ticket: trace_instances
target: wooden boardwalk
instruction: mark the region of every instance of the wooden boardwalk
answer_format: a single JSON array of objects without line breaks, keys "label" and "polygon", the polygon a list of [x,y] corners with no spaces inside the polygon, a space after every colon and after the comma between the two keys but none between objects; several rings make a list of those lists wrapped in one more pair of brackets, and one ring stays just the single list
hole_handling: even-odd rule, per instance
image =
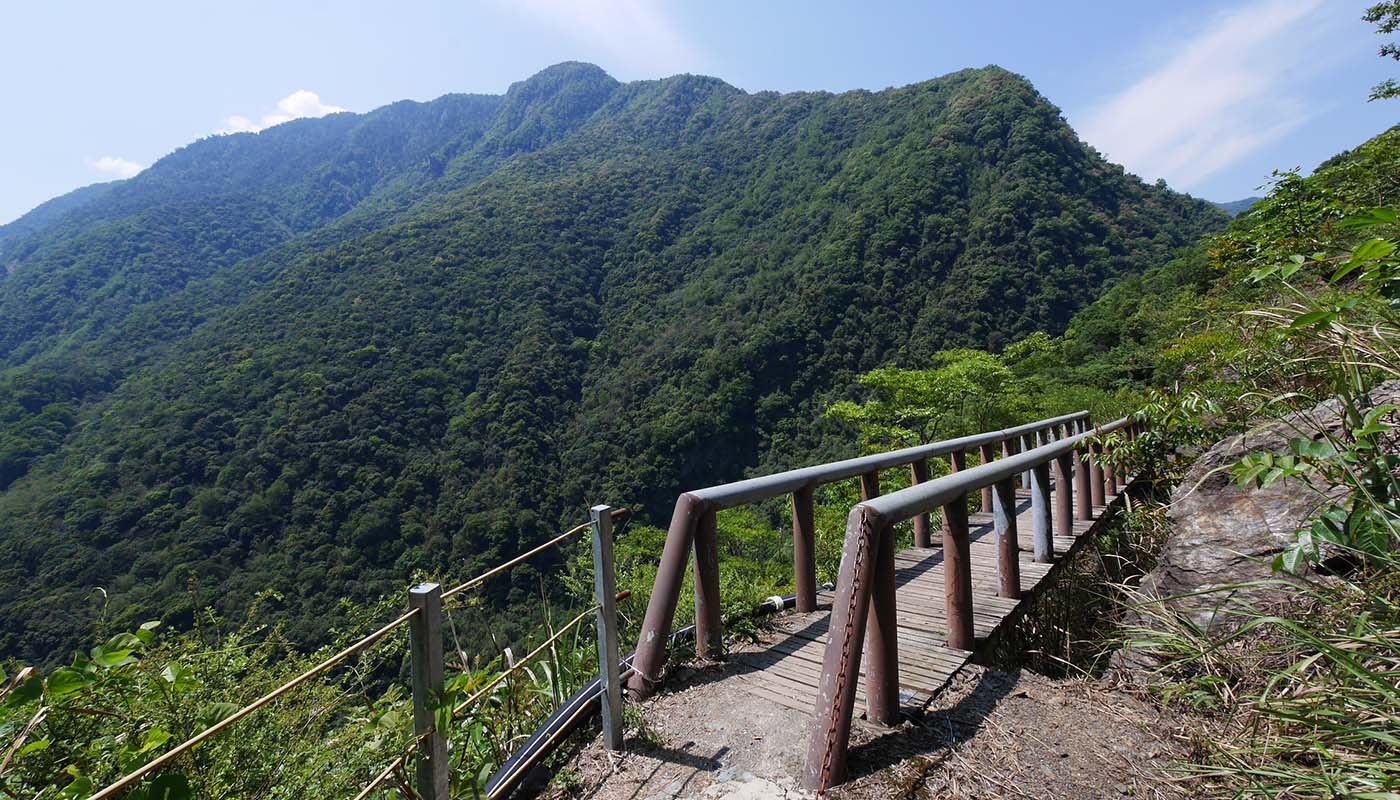
[{"label": "wooden boardwalk", "polygon": [[[896,555],[898,647],[901,704],[907,712],[919,713],[971,658],[973,653],[947,646],[942,548],[907,548]],[[825,648],[833,591],[825,589],[818,594],[818,610],[808,613],[789,613],[773,621],[756,645],[732,651],[732,660],[738,668],[733,678],[739,681],[746,693],[807,714],[813,711]],[[998,597],[997,554],[991,515],[978,513],[969,516],[970,557],[973,591],[974,630],[978,645],[1012,617],[1056,567],[1084,541],[1117,498],[1110,494],[1105,507],[1095,507],[1093,521],[1076,521],[1073,537],[1054,536],[1055,563],[1035,563],[1031,549],[1030,493],[1026,490],[1017,491],[1018,531],[1022,601]],[[864,658],[857,698],[857,716],[864,712]]]}]

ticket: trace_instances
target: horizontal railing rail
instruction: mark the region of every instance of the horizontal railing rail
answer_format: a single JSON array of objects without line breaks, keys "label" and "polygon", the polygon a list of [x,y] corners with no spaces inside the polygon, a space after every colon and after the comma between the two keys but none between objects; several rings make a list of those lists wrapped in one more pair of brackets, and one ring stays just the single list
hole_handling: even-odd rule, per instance
[{"label": "horizontal railing rail", "polygon": [[[695,642],[699,657],[716,657],[723,651],[715,512],[791,494],[792,499],[794,574],[798,611],[807,612],[816,608],[815,535],[813,493],[819,487],[845,479],[860,478],[863,498],[879,495],[879,472],[885,469],[908,466],[915,485],[929,480],[928,460],[948,455],[952,470],[966,469],[966,452],[976,451],[984,464],[995,460],[999,448],[1004,457],[1088,428],[1089,413],[1085,410],[1009,428],[727,483],[682,493],[677,500],[635,653],[633,673],[628,683],[629,693],[638,698],[648,696],[657,686],[690,552],[694,548],[696,593]],[[929,516],[921,515],[914,519],[915,544],[930,545]],[[991,509],[990,491],[983,497],[984,509]]]},{"label": "horizontal railing rail", "polygon": [[1063,437],[1006,457],[882,496],[865,496],[849,514],[802,780],[806,787],[821,792],[844,779],[845,762],[863,654],[868,657],[865,673],[867,718],[887,726],[898,722],[899,708],[894,525],[927,514],[941,511],[947,645],[969,651],[974,645],[968,502],[973,493],[990,488],[994,533],[996,537],[998,595],[1015,599],[1021,597],[1015,478],[1028,472],[1035,561],[1054,561],[1054,532],[1073,538],[1075,520],[1092,520],[1092,506],[1104,506],[1107,496],[1119,493],[1120,477],[1102,457],[1106,435],[1122,431],[1129,440],[1136,436],[1141,425],[1125,418],[1094,429]]}]

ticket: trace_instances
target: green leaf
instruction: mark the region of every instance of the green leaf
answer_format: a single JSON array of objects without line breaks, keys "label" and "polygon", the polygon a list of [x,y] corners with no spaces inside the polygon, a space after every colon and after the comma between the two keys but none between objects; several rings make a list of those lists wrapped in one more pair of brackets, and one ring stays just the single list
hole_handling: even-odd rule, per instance
[{"label": "green leaf", "polygon": [[145,741],[142,746],[137,752],[137,754],[143,754],[160,747],[172,737],[171,733],[159,727],[152,727],[148,732]]},{"label": "green leaf", "polygon": [[73,780],[59,792],[58,798],[86,798],[93,793],[93,784],[90,778],[80,773],[76,767],[70,766],[64,771],[73,776]]},{"label": "green leaf", "polygon": [[1300,315],[1293,320],[1288,329],[1296,331],[1300,329],[1306,327],[1329,321],[1335,317],[1335,312],[1328,309],[1323,309],[1310,312]]},{"label": "green leaf", "polygon": [[58,700],[76,693],[89,685],[91,679],[85,672],[65,667],[56,670],[49,676],[46,687],[49,698],[53,700]]},{"label": "green leaf", "polygon": [[1392,225],[1397,224],[1397,214],[1394,209],[1383,207],[1376,207],[1337,223],[1337,227],[1346,228],[1371,227],[1388,224]]},{"label": "green leaf", "polygon": [[134,635],[142,644],[149,646],[155,641],[155,635],[154,630],[161,625],[160,620],[152,620],[143,623]]},{"label": "green leaf", "polygon": [[6,705],[10,707],[16,707],[36,700],[42,696],[44,684],[41,678],[36,674],[15,687],[6,699]]},{"label": "green leaf", "polygon": [[126,648],[112,648],[107,645],[97,645],[90,652],[94,663],[109,669],[135,663],[139,660],[133,656],[133,650]]},{"label": "green leaf", "polygon": [[200,713],[197,718],[201,730],[211,727],[227,719],[240,710],[240,706],[234,703],[226,702],[217,702],[205,707]]},{"label": "green leaf", "polygon": [[179,773],[161,773],[129,796],[134,800],[190,800],[194,797],[187,777]]},{"label": "green leaf", "polygon": [[1353,250],[1350,261],[1356,261],[1369,262],[1378,260],[1390,255],[1395,251],[1396,245],[1388,240],[1376,238],[1367,241]]},{"label": "green leaf", "polygon": [[169,684],[172,691],[181,692],[197,687],[198,682],[191,673],[180,664],[172,662],[165,667],[161,673],[162,680]]},{"label": "green leaf", "polygon": [[21,748],[18,752],[18,756],[23,756],[31,753],[38,752],[48,749],[52,742],[47,738],[42,738],[28,743]]}]

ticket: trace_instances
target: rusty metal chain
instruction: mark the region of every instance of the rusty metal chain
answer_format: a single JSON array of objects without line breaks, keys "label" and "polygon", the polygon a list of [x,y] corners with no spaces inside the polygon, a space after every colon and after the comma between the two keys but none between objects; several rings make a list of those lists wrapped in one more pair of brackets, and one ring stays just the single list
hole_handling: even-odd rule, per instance
[{"label": "rusty metal chain", "polygon": [[846,620],[846,629],[843,633],[840,659],[838,663],[837,682],[833,699],[832,710],[828,725],[821,774],[819,778],[819,791],[825,792],[831,773],[832,761],[836,740],[839,734],[841,709],[847,680],[851,646],[850,626],[852,617],[857,611],[858,598],[860,594],[862,569],[866,554],[867,538],[873,539],[873,533],[868,538],[864,532],[872,530],[867,510],[862,509],[861,535],[857,536],[851,576],[851,588]]}]

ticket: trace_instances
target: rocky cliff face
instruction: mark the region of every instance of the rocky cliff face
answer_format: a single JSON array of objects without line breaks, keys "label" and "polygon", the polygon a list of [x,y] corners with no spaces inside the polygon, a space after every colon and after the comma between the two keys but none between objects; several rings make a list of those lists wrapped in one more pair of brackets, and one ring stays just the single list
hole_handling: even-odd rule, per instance
[{"label": "rocky cliff face", "polygon": [[[1273,573],[1272,562],[1326,498],[1299,480],[1284,480],[1263,489],[1237,486],[1230,478],[1230,468],[1250,453],[1286,451],[1290,440],[1301,437],[1321,438],[1325,433],[1338,431],[1342,423],[1337,403],[1328,402],[1263,427],[1223,440],[1206,451],[1193,465],[1174,492],[1168,518],[1173,530],[1157,565],[1142,581],[1141,588],[1145,597],[1163,600],[1167,609],[1184,616],[1204,631],[1218,635],[1232,628],[1233,612],[1245,606],[1265,607],[1287,601],[1293,591],[1288,581]],[[1400,402],[1400,381],[1391,381],[1375,389],[1370,396],[1372,406]],[[1128,664],[1140,665],[1143,659],[1125,653]],[[1140,616],[1128,620],[1130,625],[1143,623]]]}]

